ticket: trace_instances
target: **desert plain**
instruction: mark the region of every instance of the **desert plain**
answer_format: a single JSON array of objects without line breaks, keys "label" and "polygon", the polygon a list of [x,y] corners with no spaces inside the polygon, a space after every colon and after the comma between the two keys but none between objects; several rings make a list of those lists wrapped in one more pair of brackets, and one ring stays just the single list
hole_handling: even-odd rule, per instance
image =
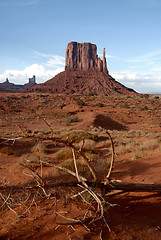
[{"label": "desert plain", "polygon": [[[85,96],[81,95],[42,93],[0,93],[0,239],[30,239],[53,240],[80,239],[141,240],[157,240],[161,239],[161,193],[137,192],[121,192],[117,194],[111,194],[107,192],[102,196],[97,186],[91,186],[92,190],[99,196],[102,202],[100,206],[96,200],[87,190],[80,187],[67,186],[45,187],[45,184],[63,181],[77,181],[77,177],[64,170],[65,168],[75,173],[72,148],[64,144],[63,141],[70,143],[86,156],[100,181],[106,178],[109,170],[112,152],[108,132],[112,138],[114,145],[114,161],[110,179],[128,183],[161,184],[161,132],[161,95],[139,94],[127,95],[115,94],[108,96],[100,96],[90,93]],[[92,182],[93,177],[81,154],[75,153],[78,171],[78,175]],[[103,205],[104,222],[100,217],[99,208]]]}]

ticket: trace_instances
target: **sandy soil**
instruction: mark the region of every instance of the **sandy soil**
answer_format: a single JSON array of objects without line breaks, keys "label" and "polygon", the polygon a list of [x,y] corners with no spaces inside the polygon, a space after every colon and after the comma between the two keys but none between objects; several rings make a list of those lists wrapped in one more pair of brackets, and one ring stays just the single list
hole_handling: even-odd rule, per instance
[{"label": "sandy soil", "polygon": [[[55,136],[59,137],[68,132],[75,130],[87,131],[100,137],[106,137],[105,130],[109,131],[115,143],[116,151],[114,167],[110,178],[120,180],[123,182],[144,183],[161,183],[160,173],[161,169],[160,161],[161,157],[160,145],[161,139],[160,133],[161,127],[161,100],[151,96],[144,96],[140,95],[131,97],[125,96],[98,97],[76,96],[28,93],[10,94],[0,93],[0,122],[1,126],[0,133],[0,178],[1,186],[22,185],[32,181],[36,184],[30,171],[21,166],[20,163],[29,163],[41,175],[41,169],[40,160],[55,164],[67,164],[64,166],[69,166],[70,159],[62,157],[62,159],[57,159],[57,153],[66,149],[60,144],[51,143],[47,141],[43,142],[47,150],[45,152],[42,147],[36,148],[37,141],[30,138],[22,137],[26,133],[39,137],[51,136],[51,126]],[[85,224],[63,225],[59,224],[67,221],[67,218],[77,219],[86,215],[95,214],[96,208],[96,204],[90,205],[78,199],[73,199],[69,198],[70,194],[74,194],[73,188],[67,189],[64,187],[46,191],[46,193],[51,195],[46,196],[41,189],[32,191],[31,193],[23,191],[0,191],[1,202],[0,223],[0,239],[28,239],[32,240],[37,239],[52,239],[56,240],[65,239],[81,239],[140,240],[148,239],[153,240],[161,239],[161,195],[157,193],[123,193],[116,196],[104,196],[107,203],[104,214],[111,231],[111,233],[103,221],[99,220],[90,224],[90,220]],[[95,143],[95,148],[99,157],[93,154],[92,164],[98,172],[101,180],[105,175],[106,169],[100,164],[106,164],[105,159],[110,159],[110,145],[107,138]],[[74,180],[70,175],[52,167],[43,166],[43,177],[49,181]],[[84,164],[81,172],[86,178],[91,178],[90,173],[84,172]],[[21,137],[15,141],[11,141],[3,143],[2,138],[13,139]],[[119,149],[120,145],[129,147],[131,151]],[[80,97],[85,104],[80,106],[77,102]],[[50,126],[49,127],[41,117],[45,117]],[[151,144],[145,147],[145,144],[150,138]],[[66,219],[56,213],[57,212],[66,217]],[[102,107],[98,106],[101,101]],[[73,117],[77,120],[72,121]],[[88,202],[88,195],[86,199]]]}]

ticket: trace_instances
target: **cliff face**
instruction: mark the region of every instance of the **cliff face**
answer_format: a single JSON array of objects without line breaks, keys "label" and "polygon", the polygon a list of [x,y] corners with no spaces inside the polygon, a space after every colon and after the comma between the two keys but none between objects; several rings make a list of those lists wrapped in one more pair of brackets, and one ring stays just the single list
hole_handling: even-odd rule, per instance
[{"label": "cliff face", "polygon": [[81,70],[90,71],[103,72],[108,74],[107,65],[106,67],[105,48],[103,51],[103,60],[100,59],[97,54],[97,48],[95,44],[87,43],[82,43],[73,42],[69,43],[66,50],[65,69],[66,70]]},{"label": "cliff face", "polygon": [[47,92],[54,93],[83,94],[87,95],[92,92],[95,95],[100,95],[105,96],[113,94],[130,94],[128,95],[136,94],[134,90],[127,88],[121,84],[111,77],[108,73],[106,62],[105,53],[105,47],[103,50],[103,60],[100,59],[97,54],[97,48],[95,44],[87,43],[82,43],[72,42],[68,44],[66,51],[65,67],[65,71],[60,73],[51,79],[42,84],[38,84],[34,87],[26,90],[28,92]]}]

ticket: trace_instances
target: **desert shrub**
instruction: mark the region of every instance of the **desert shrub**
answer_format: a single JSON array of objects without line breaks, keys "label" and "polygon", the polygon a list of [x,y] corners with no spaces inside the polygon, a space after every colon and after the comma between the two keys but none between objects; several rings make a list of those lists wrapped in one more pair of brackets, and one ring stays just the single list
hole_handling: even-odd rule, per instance
[{"label": "desert shrub", "polygon": [[104,107],[104,104],[100,102],[98,104],[97,102],[97,107]]},{"label": "desert shrub", "polygon": [[92,92],[88,93],[88,96],[94,96],[94,94],[95,93]]},{"label": "desert shrub", "polygon": [[132,159],[134,160],[145,157],[146,155],[147,157],[147,153],[144,151],[138,151],[140,152],[135,152],[133,155]]},{"label": "desert shrub", "polygon": [[46,147],[44,143],[43,142],[39,142],[33,146],[32,151],[33,152],[45,153],[46,151]]},{"label": "desert shrub", "polygon": [[124,103],[123,106],[125,108],[129,108],[128,104],[126,103]]},{"label": "desert shrub", "polygon": [[54,113],[52,114],[54,118],[61,118],[65,117],[65,115]]},{"label": "desert shrub", "polygon": [[149,94],[144,94],[144,96],[143,94],[144,98],[148,99],[149,98]]},{"label": "desert shrub", "polygon": [[0,150],[0,153],[8,155],[14,155],[14,152],[12,148],[8,146],[4,147],[3,146]]},{"label": "desert shrub", "polygon": [[[78,157],[76,153],[75,151],[75,153],[77,160],[77,167],[80,175],[87,174],[88,170],[89,171],[87,166],[83,164],[81,160],[79,159],[78,161]],[[73,158],[73,153],[71,159],[64,162],[63,165],[64,167],[72,171],[75,171],[75,168]]]},{"label": "desert shrub", "polygon": [[28,119],[36,119],[37,117],[37,115],[31,115],[26,118]]},{"label": "desert shrub", "polygon": [[61,109],[67,105],[64,103],[62,103],[59,105]]},{"label": "desert shrub", "polygon": [[145,106],[140,109],[140,111],[145,111],[143,110],[147,111],[149,109],[148,106],[145,105]]},{"label": "desert shrub", "polygon": [[70,114],[72,113],[67,113],[65,116],[64,114],[52,113],[52,115],[53,117],[58,119],[59,118],[66,118],[72,115]]},{"label": "desert shrub", "polygon": [[151,140],[147,140],[143,142],[140,146],[140,150],[153,150],[157,148],[159,146],[158,141],[157,139],[149,139]]},{"label": "desert shrub", "polygon": [[131,149],[133,144],[131,143],[127,144],[119,144],[116,148],[115,150],[116,154],[122,154],[126,153],[131,152]]},{"label": "desert shrub", "polygon": [[83,131],[78,131],[74,130],[72,131],[71,131],[67,133],[66,133],[61,137],[63,141],[64,140],[67,141],[71,143],[76,142],[74,143],[79,143],[81,140],[86,139],[90,139],[96,141],[97,141],[98,137],[99,136]]},{"label": "desert shrub", "polygon": [[[22,164],[26,164],[31,167],[33,168],[36,167],[40,166],[40,157],[38,155],[31,153],[26,153],[28,154],[23,154],[21,158],[19,159],[19,163]],[[45,160],[46,162],[46,159]]]},{"label": "desert shrub", "polygon": [[55,157],[56,160],[59,161],[65,160],[73,158],[72,150],[70,149],[64,149],[58,152],[57,153]]},{"label": "desert shrub", "polygon": [[155,96],[154,99],[159,99],[159,96]]},{"label": "desert shrub", "polygon": [[66,124],[67,126],[71,124],[72,123],[80,121],[79,120],[77,116],[73,117],[69,117],[71,118],[68,117],[66,120]]},{"label": "desert shrub", "polygon": [[[86,139],[84,143],[83,149],[86,150],[91,150],[95,149],[96,143],[95,141],[90,139]],[[82,145],[82,141],[80,141],[77,145],[77,147],[81,148]]]},{"label": "desert shrub", "polygon": [[148,106],[144,106],[143,110],[148,110],[149,109]]},{"label": "desert shrub", "polygon": [[85,102],[81,99],[79,98],[76,103],[77,103],[77,105],[81,106],[85,106]]},{"label": "desert shrub", "polygon": [[82,196],[85,202],[89,203],[87,204],[92,204],[93,201],[94,203],[95,199],[91,196],[93,195],[89,194],[87,191],[83,193]]}]

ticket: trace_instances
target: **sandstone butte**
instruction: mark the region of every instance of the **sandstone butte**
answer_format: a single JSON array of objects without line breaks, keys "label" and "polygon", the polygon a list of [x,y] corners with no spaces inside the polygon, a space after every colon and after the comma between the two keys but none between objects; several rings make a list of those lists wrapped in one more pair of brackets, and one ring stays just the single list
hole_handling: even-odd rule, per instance
[{"label": "sandstone butte", "polygon": [[30,88],[34,87],[36,84],[36,78],[34,74],[32,78],[29,78],[28,83],[23,85],[19,85],[12,83],[10,83],[8,78],[6,78],[6,81],[2,83],[0,83],[0,92],[19,92],[24,90]]},{"label": "sandstone butte", "polygon": [[120,94],[126,94],[131,95],[137,93],[132,89],[128,88],[118,82],[110,76],[108,72],[105,54],[105,47],[103,50],[103,60],[100,59],[97,54],[97,45],[89,43],[84,43],[70,42],[67,47],[66,50],[65,67],[65,71],[61,72],[51,79],[42,84],[38,84],[34,87],[26,90],[26,91],[39,92],[63,93],[74,94],[82,94],[87,95],[92,92],[95,95],[101,95],[105,96],[117,93]]}]

